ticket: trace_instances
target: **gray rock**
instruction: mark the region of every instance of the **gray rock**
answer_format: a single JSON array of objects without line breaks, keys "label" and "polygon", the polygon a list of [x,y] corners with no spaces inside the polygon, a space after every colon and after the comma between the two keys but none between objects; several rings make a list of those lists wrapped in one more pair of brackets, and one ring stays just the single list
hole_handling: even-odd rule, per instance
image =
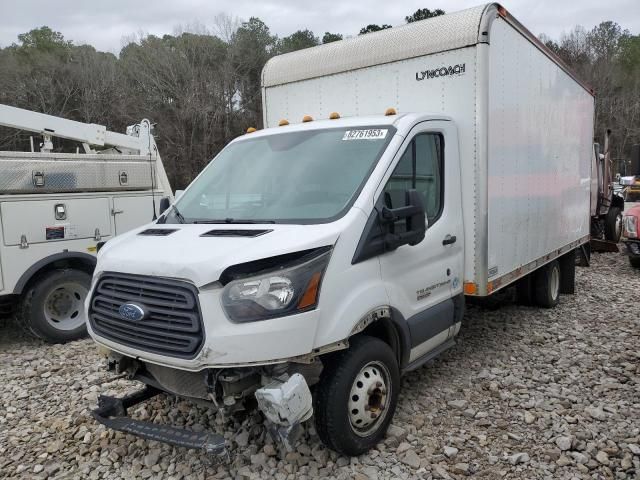
[{"label": "gray rock", "polygon": [[585,464],[588,462],[589,458],[585,455],[579,452],[568,452],[569,456],[574,459],[577,464]]},{"label": "gray rock", "polygon": [[468,404],[467,400],[461,399],[459,400],[455,400],[447,402],[447,406],[453,407],[457,409],[463,409]]},{"label": "gray rock", "polygon": [[161,451],[160,449],[154,449],[156,450],[151,450],[144,458],[143,462],[146,467],[150,468],[158,463],[160,457]]},{"label": "gray rock", "polygon": [[561,436],[556,438],[555,443],[560,449],[561,451],[565,451],[570,450],[572,443],[572,439],[569,437],[565,436]]},{"label": "gray rock", "polygon": [[601,464],[605,465],[609,465],[610,461],[607,453],[603,451],[599,451],[596,455],[596,460]]},{"label": "gray rock", "polygon": [[469,464],[467,463],[457,463],[451,469],[452,473],[466,475],[470,474],[469,473]]},{"label": "gray rock", "polygon": [[507,457],[508,462],[512,465],[515,465],[523,463],[528,463],[530,460],[530,456],[526,453],[522,452],[520,453],[516,453],[511,455]]},{"label": "gray rock", "polygon": [[405,455],[401,458],[401,462],[417,470],[420,466],[420,458],[414,450],[408,450]]},{"label": "gray rock", "polygon": [[246,447],[248,444],[249,436],[249,432],[245,430],[244,430],[238,434],[235,438],[235,441],[239,447]]},{"label": "gray rock", "polygon": [[445,446],[443,450],[444,453],[446,457],[451,458],[455,457],[458,453],[460,451],[456,448],[451,446]]},{"label": "gray rock", "polygon": [[388,429],[386,433],[388,437],[392,437],[397,438],[399,442],[402,442],[407,436],[407,431],[404,429],[394,424],[391,424]]},{"label": "gray rock", "polygon": [[263,465],[266,463],[268,456],[263,452],[253,455],[251,455],[250,460],[252,465]]},{"label": "gray rock", "polygon": [[586,413],[592,418],[601,421],[606,419],[606,415],[602,408],[590,406],[585,408],[585,413]]}]

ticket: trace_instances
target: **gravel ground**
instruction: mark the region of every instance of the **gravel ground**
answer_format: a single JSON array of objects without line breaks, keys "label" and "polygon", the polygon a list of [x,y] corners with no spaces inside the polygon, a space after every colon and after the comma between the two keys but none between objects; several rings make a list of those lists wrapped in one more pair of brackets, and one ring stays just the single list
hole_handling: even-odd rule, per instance
[{"label": "gravel ground", "polygon": [[11,327],[0,330],[0,477],[7,478],[343,478],[500,478],[640,478],[640,317],[637,310],[640,271],[634,271],[622,255],[594,255],[591,269],[577,269],[577,296],[563,296],[560,306],[550,311],[518,306],[506,298],[497,310],[470,306],[457,345],[431,363],[405,377],[398,410],[385,442],[368,454],[350,459],[325,450],[310,426],[295,452],[283,453],[274,446],[256,413],[244,418],[227,418],[192,404],[161,396],[136,408],[134,417],[225,432],[231,446],[228,459],[221,461],[196,452],[138,439],[106,429],[94,422],[89,414],[100,392],[122,393],[133,388],[133,384],[123,379],[112,381],[90,339],[61,346],[46,345],[24,337]]}]

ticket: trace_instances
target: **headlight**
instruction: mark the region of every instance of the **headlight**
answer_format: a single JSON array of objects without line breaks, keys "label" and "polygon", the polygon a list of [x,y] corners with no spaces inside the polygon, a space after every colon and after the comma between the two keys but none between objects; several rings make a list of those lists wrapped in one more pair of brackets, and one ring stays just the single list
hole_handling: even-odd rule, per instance
[{"label": "headlight", "polygon": [[628,238],[638,238],[637,217],[633,216],[625,216],[623,219],[624,232],[624,236]]},{"label": "headlight", "polygon": [[297,260],[295,264],[291,264],[253,276],[234,280],[226,285],[222,294],[222,306],[229,319],[236,322],[250,322],[288,315],[314,309],[317,304],[322,278],[330,257],[331,251],[323,248],[320,253],[314,252]]}]

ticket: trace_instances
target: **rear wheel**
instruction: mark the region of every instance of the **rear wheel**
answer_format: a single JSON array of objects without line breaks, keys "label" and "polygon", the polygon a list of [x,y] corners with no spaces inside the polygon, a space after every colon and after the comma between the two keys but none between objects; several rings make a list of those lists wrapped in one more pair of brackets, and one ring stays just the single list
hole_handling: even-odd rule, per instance
[{"label": "rear wheel", "polygon": [[344,455],[355,456],[367,452],[382,440],[395,412],[400,384],[400,379],[397,361],[393,352],[387,344],[377,338],[365,336],[351,338],[349,349],[331,355],[326,359],[323,371],[314,395],[314,408],[316,429],[322,441],[329,447]]},{"label": "rear wheel", "polygon": [[622,230],[622,209],[618,207],[611,207],[608,212],[606,216],[605,223],[605,239],[617,243],[620,241]]},{"label": "rear wheel", "polygon": [[629,261],[632,267],[636,268],[640,268],[640,257],[629,257]]},{"label": "rear wheel", "polygon": [[544,308],[551,308],[557,305],[559,301],[561,278],[559,261],[555,260],[535,271],[534,282],[534,298],[537,305]]},{"label": "rear wheel", "polygon": [[25,327],[38,337],[52,343],[61,343],[80,338],[86,335],[84,304],[90,288],[91,280],[91,275],[83,271],[72,269],[58,269],[46,273],[31,286],[24,296],[19,311],[19,316]]}]

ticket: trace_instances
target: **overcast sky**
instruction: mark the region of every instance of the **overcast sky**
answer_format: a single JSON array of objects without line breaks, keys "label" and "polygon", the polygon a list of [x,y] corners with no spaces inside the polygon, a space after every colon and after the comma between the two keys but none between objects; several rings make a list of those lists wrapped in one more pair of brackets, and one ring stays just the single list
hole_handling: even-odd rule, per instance
[{"label": "overcast sky", "polygon": [[[0,46],[6,46],[17,41],[17,35],[44,24],[58,31],[76,44],[89,43],[98,49],[118,53],[127,38],[142,33],[159,35],[177,32],[176,28],[188,29],[197,23],[212,31],[215,17],[222,13],[245,20],[254,15],[263,20],[276,35],[285,36],[299,29],[309,28],[320,38],[325,31],[355,36],[361,27],[371,23],[398,25],[404,23],[404,17],[419,8],[441,8],[448,12],[478,5],[482,0],[322,0],[314,2],[295,0],[235,0],[231,1],[213,0],[154,0],[146,2],[126,0],[0,0]],[[589,28],[604,20],[613,20],[636,35],[640,32],[640,0],[510,0],[503,5],[535,34],[546,33],[555,39],[578,23]]]}]

